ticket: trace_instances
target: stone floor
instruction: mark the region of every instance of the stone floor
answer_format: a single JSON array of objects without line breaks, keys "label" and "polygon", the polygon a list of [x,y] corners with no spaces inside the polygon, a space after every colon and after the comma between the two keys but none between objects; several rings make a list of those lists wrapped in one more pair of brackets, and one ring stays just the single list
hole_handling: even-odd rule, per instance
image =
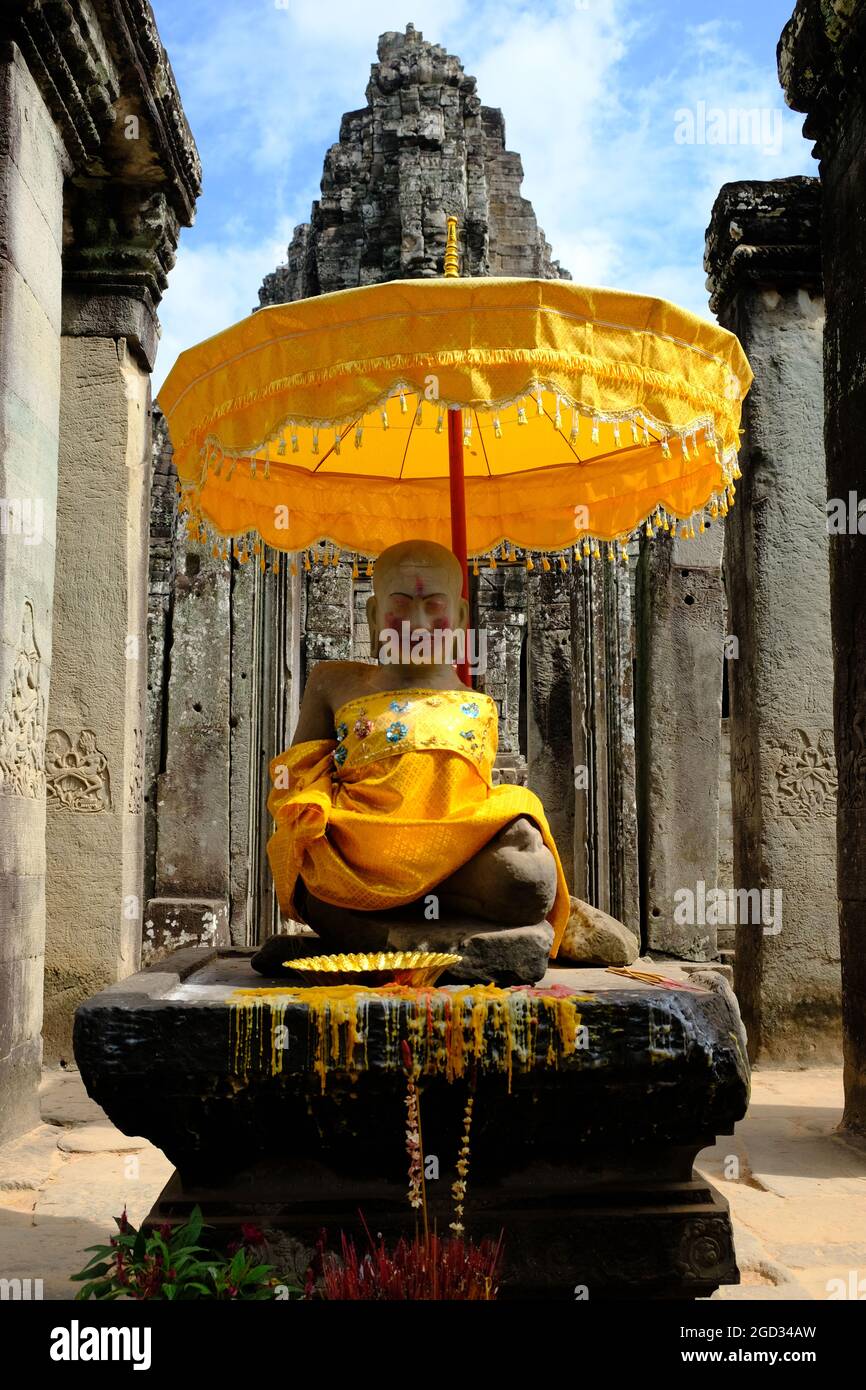
[{"label": "stone floor", "polygon": [[[866,1146],[834,1134],[842,1108],[841,1068],[755,1071],[750,1111],[733,1136],[700,1154],[699,1167],[731,1201],[742,1286],[720,1290],[716,1299],[824,1299],[829,1279],[843,1279],[845,1289],[862,1278],[861,1298],[866,1294]],[[43,1125],[0,1151],[0,1278],[42,1279],[45,1298],[69,1298],[77,1288],[67,1277],[86,1263],[85,1247],[105,1240],[124,1205],[136,1225],[148,1211],[172,1171],[164,1155],[142,1138],[125,1138],[86,1095],[77,1072],[46,1071],[42,1088]]]}]

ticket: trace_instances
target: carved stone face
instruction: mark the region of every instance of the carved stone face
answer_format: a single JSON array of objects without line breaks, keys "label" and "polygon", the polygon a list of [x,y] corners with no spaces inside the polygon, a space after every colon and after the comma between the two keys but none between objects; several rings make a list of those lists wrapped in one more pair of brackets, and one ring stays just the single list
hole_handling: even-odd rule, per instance
[{"label": "carved stone face", "polygon": [[[367,604],[372,651],[379,652],[384,634],[395,633],[398,640],[404,637],[411,643],[415,634],[460,631],[465,627],[468,617],[468,604],[462,597],[462,571],[454,553],[432,542],[418,541],[391,547],[380,556],[374,571],[374,591]],[[444,648],[429,643],[431,661],[438,652],[441,661]],[[415,664],[427,664],[415,656]]]}]

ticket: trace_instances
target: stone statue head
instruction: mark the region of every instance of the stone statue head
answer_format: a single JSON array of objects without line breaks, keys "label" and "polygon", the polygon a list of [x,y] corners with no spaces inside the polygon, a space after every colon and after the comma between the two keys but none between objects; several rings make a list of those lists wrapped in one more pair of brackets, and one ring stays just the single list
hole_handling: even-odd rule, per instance
[{"label": "stone statue head", "polygon": [[366,603],[372,653],[395,664],[452,664],[454,660],[449,634],[460,632],[466,627],[469,615],[468,602],[462,595],[463,576],[460,564],[453,552],[437,543],[423,540],[412,540],[389,547],[379,557],[374,569],[373,592]]}]

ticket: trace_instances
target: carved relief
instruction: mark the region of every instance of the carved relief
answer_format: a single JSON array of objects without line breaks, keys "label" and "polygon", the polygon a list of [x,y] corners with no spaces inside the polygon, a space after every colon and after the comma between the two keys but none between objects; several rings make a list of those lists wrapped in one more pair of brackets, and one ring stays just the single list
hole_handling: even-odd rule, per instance
[{"label": "carved relief", "polygon": [[41,657],[35,638],[34,614],[31,603],[25,600],[20,643],[13,667],[11,682],[0,719],[0,792],[24,797],[39,798],[45,789],[44,753],[44,700],[40,691]]},{"label": "carved relief", "polygon": [[141,814],[143,810],[143,737],[141,728],[136,727],[133,732],[133,753],[127,804],[127,811],[132,814]]},{"label": "carved relief", "polygon": [[110,782],[107,758],[98,748],[95,732],[83,729],[74,748],[70,737],[64,730],[55,729],[49,731],[46,742],[45,767],[49,805],[66,808],[75,811],[96,812],[111,808]]},{"label": "carved relief", "polygon": [[818,816],[835,817],[837,780],[832,729],[810,734],[800,729],[795,729],[772,749],[774,768],[771,764],[770,795],[775,805],[782,814],[796,818]]}]

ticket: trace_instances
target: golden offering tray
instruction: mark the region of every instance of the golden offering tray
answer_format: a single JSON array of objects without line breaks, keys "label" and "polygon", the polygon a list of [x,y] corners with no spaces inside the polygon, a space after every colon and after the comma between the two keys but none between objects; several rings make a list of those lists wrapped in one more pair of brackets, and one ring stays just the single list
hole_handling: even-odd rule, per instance
[{"label": "golden offering tray", "polygon": [[432,986],[447,968],[459,962],[460,955],[422,951],[391,951],[375,953],[333,954],[302,958],[283,962],[286,967],[302,975],[311,986],[345,983],[378,986],[393,983],[419,987]]}]

